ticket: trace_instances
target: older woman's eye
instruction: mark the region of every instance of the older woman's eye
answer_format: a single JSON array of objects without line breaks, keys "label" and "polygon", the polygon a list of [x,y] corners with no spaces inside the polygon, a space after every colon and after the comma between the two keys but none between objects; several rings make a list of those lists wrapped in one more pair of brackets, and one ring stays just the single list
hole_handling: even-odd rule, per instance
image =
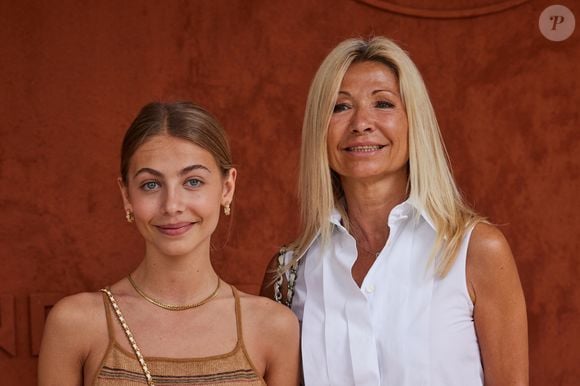
[{"label": "older woman's eye", "polygon": [[334,105],[333,113],[337,113],[339,112],[346,111],[349,107],[347,104],[343,103],[338,103]]},{"label": "older woman's eye", "polygon": [[141,185],[141,188],[146,191],[151,191],[156,189],[161,186],[160,185],[157,181],[147,181]]},{"label": "older woman's eye", "polygon": [[376,103],[376,107],[379,108],[385,109],[386,108],[393,108],[394,106],[394,104],[390,102],[386,101],[379,101],[377,102]]}]

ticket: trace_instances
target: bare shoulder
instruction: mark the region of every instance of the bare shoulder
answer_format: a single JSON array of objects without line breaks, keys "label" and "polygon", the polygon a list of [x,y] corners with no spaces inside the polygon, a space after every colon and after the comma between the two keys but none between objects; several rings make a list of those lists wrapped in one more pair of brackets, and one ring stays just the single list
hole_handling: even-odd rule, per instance
[{"label": "bare shoulder", "polygon": [[492,252],[500,252],[509,247],[506,239],[502,232],[495,226],[491,224],[481,222],[476,225],[472,234],[469,245],[469,251],[479,253]]},{"label": "bare shoulder", "polygon": [[79,344],[86,343],[91,339],[92,333],[99,334],[99,327],[105,327],[102,322],[105,318],[105,311],[103,303],[103,296],[99,293],[80,293],[74,295],[68,296],[62,299],[53,307],[48,316],[45,329],[45,334],[55,335],[65,339],[78,342]]},{"label": "bare shoulder", "polygon": [[478,223],[474,229],[468,247],[468,265],[484,269],[501,269],[502,266],[513,263],[513,258],[511,250],[507,241],[502,232],[496,226],[486,223]]},{"label": "bare shoulder", "polygon": [[469,243],[467,255],[467,268],[466,272],[471,294],[473,300],[481,295],[482,291],[488,292],[495,292],[500,290],[504,287],[512,287],[512,285],[519,285],[519,279],[517,271],[517,267],[508,242],[501,231],[496,226],[486,223],[478,223],[473,232]]},{"label": "bare shoulder", "polygon": [[467,262],[467,276],[470,292],[474,301],[474,319],[485,375],[486,385],[528,385],[528,369],[527,326],[525,300],[515,261],[507,241],[500,230],[492,225],[481,223],[475,227],[468,247]]},{"label": "bare shoulder", "polygon": [[78,322],[79,321],[88,321],[93,317],[95,313],[104,313],[103,298],[101,293],[95,292],[85,292],[65,297],[55,304],[50,313],[49,317],[63,322],[68,321]]},{"label": "bare shoulder", "polygon": [[293,331],[298,331],[298,320],[292,311],[287,307],[272,300],[265,297],[252,295],[246,293],[240,292],[240,297],[242,309],[242,313],[245,319],[249,319],[249,322],[258,327],[263,331],[276,335],[281,334],[287,334]]},{"label": "bare shoulder", "polygon": [[249,354],[254,364],[268,385],[298,385],[299,364],[300,360],[299,349],[299,326],[297,318],[289,308],[264,297],[240,293],[244,340]]},{"label": "bare shoulder", "polygon": [[64,385],[81,384],[82,380],[83,369],[87,360],[101,341],[101,345],[106,345],[106,339],[102,338],[106,333],[105,313],[102,296],[98,293],[82,293],[63,298],[53,307],[48,316],[44,330],[40,350],[38,366],[38,377],[40,386],[49,385]]}]

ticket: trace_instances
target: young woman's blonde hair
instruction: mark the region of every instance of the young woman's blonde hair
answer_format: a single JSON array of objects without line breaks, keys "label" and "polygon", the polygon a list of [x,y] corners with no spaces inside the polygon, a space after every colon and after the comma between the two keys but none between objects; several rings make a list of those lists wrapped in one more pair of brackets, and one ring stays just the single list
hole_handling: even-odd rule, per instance
[{"label": "young woman's blonde hair", "polygon": [[307,101],[302,133],[299,182],[299,198],[301,205],[301,233],[291,246],[294,251],[293,258],[288,267],[300,259],[314,239],[320,235],[323,247],[328,246],[332,228],[329,218],[333,209],[337,208],[342,215],[344,222],[348,225],[348,215],[341,199],[343,194],[339,177],[330,169],[327,151],[327,131],[342,80],[350,65],[356,62],[373,61],[385,64],[397,76],[401,95],[408,119],[409,169],[408,194],[411,201],[425,210],[438,230],[432,256],[438,256],[436,269],[439,276],[444,277],[453,264],[465,231],[472,225],[481,220],[464,202],[455,184],[432,105],[422,77],[407,53],[391,40],[383,37],[375,37],[368,40],[358,39],[347,39],[334,48],[321,64],[312,82]]}]

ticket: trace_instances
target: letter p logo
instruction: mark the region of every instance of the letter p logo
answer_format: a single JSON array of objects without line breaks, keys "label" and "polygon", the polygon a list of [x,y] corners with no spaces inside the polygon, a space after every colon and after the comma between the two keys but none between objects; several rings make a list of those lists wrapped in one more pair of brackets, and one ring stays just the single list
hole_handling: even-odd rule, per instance
[{"label": "letter p logo", "polygon": [[558,25],[563,23],[565,19],[565,17],[560,15],[558,16],[550,16],[550,21],[554,21],[553,22],[551,30],[555,31],[557,26]]},{"label": "letter p logo", "polygon": [[575,19],[574,15],[570,9],[561,5],[553,5],[546,8],[541,14],[539,20],[539,28],[542,35],[551,41],[561,41],[565,40],[571,36],[575,29]]}]

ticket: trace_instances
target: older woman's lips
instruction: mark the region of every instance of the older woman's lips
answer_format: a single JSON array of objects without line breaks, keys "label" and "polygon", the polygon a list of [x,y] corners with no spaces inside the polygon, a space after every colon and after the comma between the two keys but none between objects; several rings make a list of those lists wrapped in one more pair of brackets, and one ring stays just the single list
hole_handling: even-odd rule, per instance
[{"label": "older woman's lips", "polygon": [[156,226],[159,231],[164,234],[170,236],[178,236],[183,234],[187,232],[194,224],[195,223],[186,222],[182,222],[184,223],[168,224],[164,225]]},{"label": "older woman's lips", "polygon": [[384,145],[363,145],[361,146],[356,146],[346,147],[345,150],[349,152],[357,152],[366,153],[370,152],[377,151],[386,146]]}]

